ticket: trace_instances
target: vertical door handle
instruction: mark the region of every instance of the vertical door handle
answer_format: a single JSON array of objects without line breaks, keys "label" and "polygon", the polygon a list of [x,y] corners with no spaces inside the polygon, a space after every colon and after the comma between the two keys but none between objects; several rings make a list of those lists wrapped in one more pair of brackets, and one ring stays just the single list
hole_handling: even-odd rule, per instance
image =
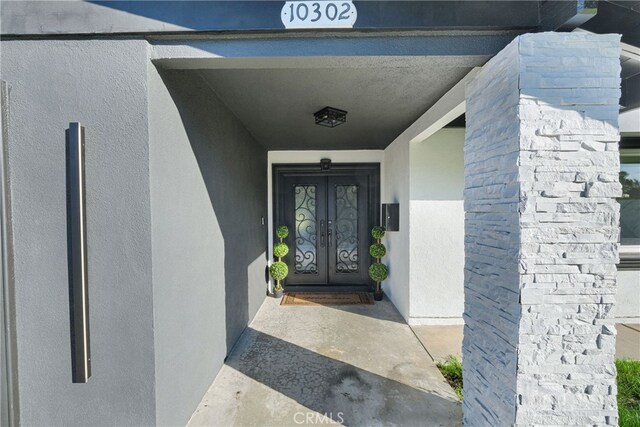
[{"label": "vertical door handle", "polygon": [[325,239],[324,220],[321,220],[320,223],[320,243],[321,247],[324,247],[325,245]]},{"label": "vertical door handle", "polygon": [[332,221],[330,220],[329,219],[328,224],[327,230],[328,246],[331,247],[332,245],[332,230],[331,225],[332,227]]},{"label": "vertical door handle", "polygon": [[67,231],[69,240],[68,253],[70,269],[69,276],[71,311],[70,309],[72,378],[72,383],[86,383],[91,375],[90,335],[88,295],[86,214],[85,141],[85,129],[77,122],[71,122],[66,132],[67,192],[68,202],[67,209],[68,227]]}]

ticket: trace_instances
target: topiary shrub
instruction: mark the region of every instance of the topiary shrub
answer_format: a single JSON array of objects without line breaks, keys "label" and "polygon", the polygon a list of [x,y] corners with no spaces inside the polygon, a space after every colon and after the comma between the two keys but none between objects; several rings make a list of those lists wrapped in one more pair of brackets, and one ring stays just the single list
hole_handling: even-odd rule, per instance
[{"label": "topiary shrub", "polygon": [[269,268],[269,272],[271,276],[276,282],[276,284],[273,289],[275,292],[275,296],[278,297],[282,295],[283,287],[280,281],[285,279],[288,274],[288,267],[286,263],[281,261],[283,257],[287,255],[289,251],[287,244],[283,240],[288,237],[289,233],[287,226],[281,225],[276,228],[275,233],[279,240],[279,242],[275,243],[273,247],[273,256],[277,259]]},{"label": "topiary shrub", "polygon": [[384,281],[388,276],[388,270],[386,265],[379,263],[375,263],[370,266],[369,271],[369,275],[371,279],[378,283]]},{"label": "topiary shrub", "polygon": [[278,258],[281,258],[287,255],[289,251],[289,249],[286,243],[280,242],[275,244],[274,243],[273,252],[274,256]]},{"label": "topiary shrub", "polygon": [[369,253],[377,261],[369,267],[369,277],[376,283],[374,291],[374,299],[380,302],[383,298],[383,293],[381,283],[383,281],[388,277],[388,271],[387,266],[379,262],[381,258],[386,255],[386,247],[381,242],[381,240],[384,236],[386,232],[385,228],[381,226],[374,226],[371,230],[371,234],[376,242],[369,247]]},{"label": "topiary shrub", "polygon": [[284,239],[288,237],[289,233],[289,231],[287,227],[283,225],[276,228],[276,236],[280,239]]},{"label": "topiary shrub", "polygon": [[270,273],[273,279],[278,280],[278,281],[283,279],[287,276],[288,272],[288,267],[286,263],[279,261],[277,261],[272,264],[270,268]]},{"label": "topiary shrub", "polygon": [[378,259],[383,257],[386,253],[386,247],[381,243],[375,243],[370,246],[369,251],[370,255],[374,258]]},{"label": "topiary shrub", "polygon": [[284,279],[288,274],[288,267],[286,263],[278,261],[272,264],[269,270],[272,277],[277,283],[275,287],[276,290],[281,290],[282,288],[280,281]]},{"label": "topiary shrub", "polygon": [[384,237],[386,230],[384,227],[378,226],[374,226],[372,229],[371,233],[372,237],[378,241]]}]

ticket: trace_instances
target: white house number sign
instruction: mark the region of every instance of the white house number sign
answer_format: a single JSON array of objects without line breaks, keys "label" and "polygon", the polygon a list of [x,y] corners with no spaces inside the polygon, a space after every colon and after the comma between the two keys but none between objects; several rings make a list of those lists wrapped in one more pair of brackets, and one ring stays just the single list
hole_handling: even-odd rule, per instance
[{"label": "white house number sign", "polygon": [[286,29],[319,28],[352,28],[357,18],[357,11],[352,1],[287,1],[281,11],[281,19]]}]

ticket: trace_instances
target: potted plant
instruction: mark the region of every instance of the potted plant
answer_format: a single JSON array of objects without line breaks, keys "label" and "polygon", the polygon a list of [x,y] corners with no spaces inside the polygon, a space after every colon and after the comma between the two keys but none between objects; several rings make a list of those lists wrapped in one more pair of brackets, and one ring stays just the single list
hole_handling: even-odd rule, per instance
[{"label": "potted plant", "polygon": [[278,259],[270,266],[269,271],[271,276],[276,282],[274,289],[274,296],[279,299],[283,294],[283,286],[281,281],[285,279],[288,274],[288,267],[286,263],[282,261],[282,258],[288,254],[289,249],[286,243],[284,243],[284,239],[288,236],[289,232],[287,226],[279,226],[276,230],[276,235],[280,241],[274,244],[273,251],[274,257]]},{"label": "potted plant", "polygon": [[381,258],[386,255],[386,247],[381,242],[382,237],[384,236],[386,231],[384,227],[377,226],[373,227],[371,232],[372,236],[376,241],[376,243],[372,244],[369,249],[370,255],[377,261],[371,265],[369,269],[369,275],[372,280],[376,282],[376,285],[374,291],[374,300],[379,301],[383,300],[383,292],[381,286],[381,282],[385,280],[388,276],[388,267],[380,262]]}]

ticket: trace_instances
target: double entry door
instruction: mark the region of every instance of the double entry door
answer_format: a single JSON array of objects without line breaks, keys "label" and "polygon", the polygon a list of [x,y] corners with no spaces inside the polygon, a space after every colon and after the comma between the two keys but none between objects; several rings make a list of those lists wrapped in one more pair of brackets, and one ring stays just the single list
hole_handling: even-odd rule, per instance
[{"label": "double entry door", "polygon": [[284,260],[288,264],[289,272],[285,283],[288,288],[294,286],[318,286],[329,289],[350,286],[369,287],[368,269],[371,263],[368,248],[371,242],[370,229],[376,220],[378,208],[377,192],[379,176],[375,174],[378,168],[354,170],[340,169],[322,173],[283,173],[278,179],[278,193],[279,214],[275,226],[285,224],[289,229],[289,236],[286,240],[291,250]]}]

